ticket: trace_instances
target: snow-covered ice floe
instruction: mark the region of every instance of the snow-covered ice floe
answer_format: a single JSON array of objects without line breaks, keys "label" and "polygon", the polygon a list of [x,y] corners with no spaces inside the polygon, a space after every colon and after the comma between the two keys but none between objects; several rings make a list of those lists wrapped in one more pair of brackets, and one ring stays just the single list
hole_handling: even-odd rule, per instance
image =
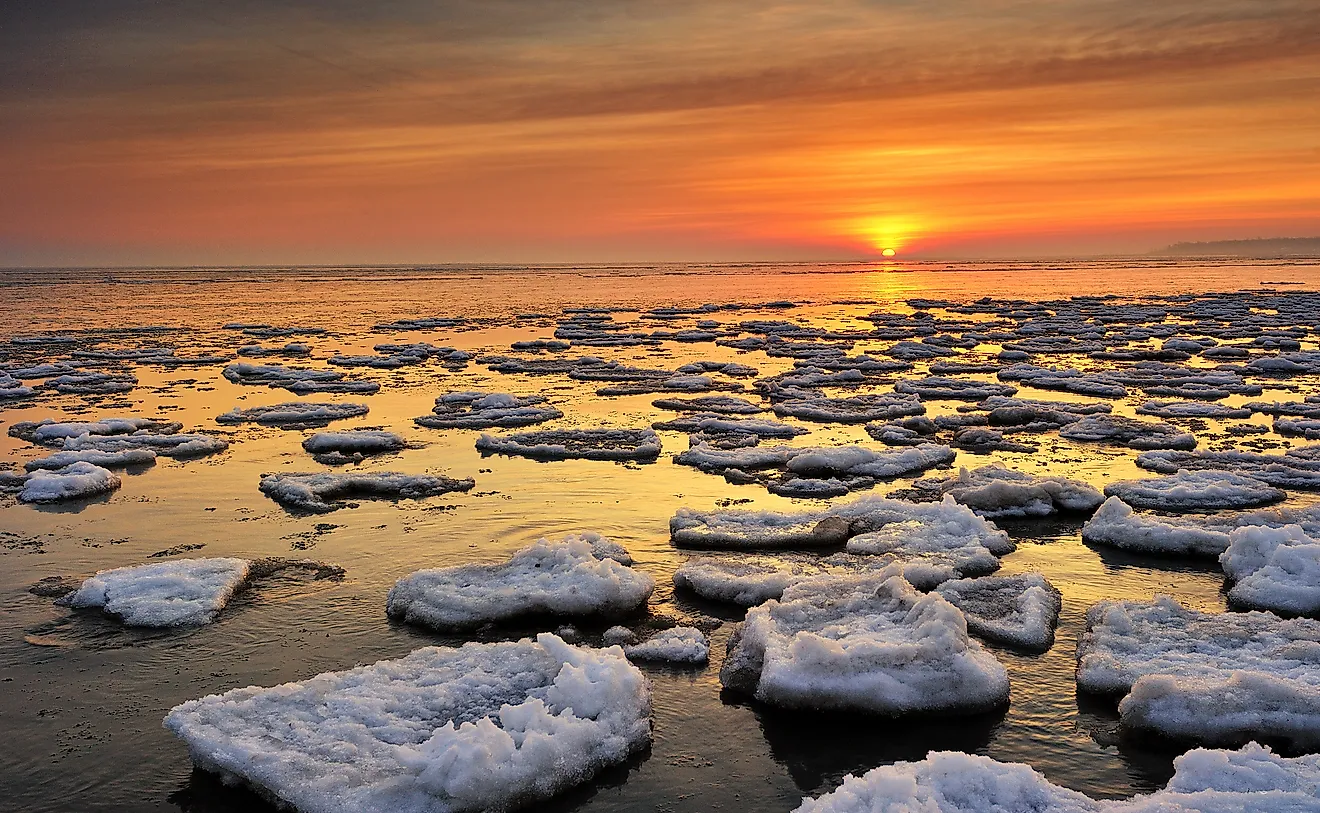
[{"label": "snow-covered ice floe", "polygon": [[118,452],[135,449],[149,449],[158,455],[180,459],[201,457],[221,452],[228,448],[229,443],[222,438],[200,433],[159,434],[150,432],[137,432],[124,435],[99,435],[85,434],[64,439],[63,448],[67,451],[89,451]]},{"label": "snow-covered ice floe", "polygon": [[499,436],[484,434],[476,441],[478,451],[551,460],[569,459],[618,460],[654,460],[661,451],[660,439],[652,429],[569,429],[536,431]]},{"label": "snow-covered ice floe", "polygon": [[1218,555],[1228,547],[1230,526],[1219,527],[1193,519],[1178,519],[1138,514],[1118,496],[1108,498],[1082,528],[1082,536],[1084,540],[1128,550],[1158,554],[1204,556]]},{"label": "snow-covered ice floe", "polygon": [[950,447],[938,444],[923,444],[900,450],[876,450],[861,446],[818,447],[798,449],[787,461],[787,469],[794,474],[811,477],[826,475],[864,476],[883,478],[898,477],[952,462],[957,454]]},{"label": "snow-covered ice floe", "polygon": [[995,465],[969,470],[963,467],[958,475],[946,478],[927,478],[913,482],[914,491],[935,496],[951,496],[959,503],[988,518],[1047,516],[1062,511],[1092,511],[1104,501],[1104,497],[1098,490],[1077,480],[1056,476],[1034,476]]},{"label": "snow-covered ice floe", "polygon": [[76,608],[99,608],[130,626],[159,627],[197,626],[211,623],[248,577],[250,564],[247,560],[234,558],[201,558],[169,561],[104,570],[85,580],[78,590],[58,602]]},{"label": "snow-covered ice floe", "polygon": [[1174,774],[1167,787],[1152,794],[1121,800],[1094,800],[1078,792],[1054,784],[1027,764],[999,762],[988,757],[957,752],[931,752],[924,760],[881,766],[860,776],[848,775],[839,788],[813,799],[806,799],[793,813],[1053,813],[1314,813],[1320,809],[1320,759],[1315,756],[1284,758],[1253,742],[1237,751],[1194,749],[1174,759]]},{"label": "snow-covered ice floe", "polygon": [[764,511],[730,510],[705,512],[682,508],[670,520],[671,540],[678,545],[731,549],[763,549],[835,546],[857,539],[856,552],[880,554],[908,548],[945,549],[975,544],[998,556],[1014,550],[1014,544],[1003,531],[950,500],[936,503],[913,503],[870,495],[823,510],[788,513]]},{"label": "snow-covered ice floe", "polygon": [[554,542],[543,539],[514,553],[508,561],[497,564],[477,564],[417,571],[397,581],[386,600],[389,617],[442,630],[463,629],[535,615],[608,618],[628,615],[641,609],[655,588],[652,577],[631,567],[631,559],[621,547],[596,533],[585,533]]},{"label": "snow-covered ice floe", "polygon": [[418,425],[430,428],[458,428],[479,429],[499,427],[503,428],[527,426],[563,417],[563,411],[547,404],[547,399],[541,396],[516,396],[505,393],[454,392],[437,397],[431,414],[414,419]]},{"label": "snow-covered ice floe", "polygon": [[885,393],[841,398],[831,398],[820,396],[783,401],[774,405],[774,413],[781,417],[792,417],[817,422],[860,423],[890,420],[907,416],[924,414],[926,410],[919,397],[911,394]]},{"label": "snow-covered ice floe", "polygon": [[1316,445],[1291,449],[1281,455],[1274,455],[1242,451],[1208,451],[1192,452],[1163,450],[1146,452],[1138,456],[1136,462],[1139,467],[1165,474],[1174,474],[1184,469],[1194,471],[1228,471],[1254,478],[1275,487],[1320,490],[1320,460],[1316,456]]},{"label": "snow-covered ice floe", "polygon": [[1252,416],[1252,409],[1245,407],[1234,407],[1202,401],[1169,401],[1151,400],[1143,403],[1136,408],[1136,413],[1165,418],[1209,418],[1213,419],[1246,418]]},{"label": "snow-covered ice floe", "polygon": [[629,660],[663,662],[685,664],[705,664],[709,659],[709,642],[707,637],[700,629],[679,626],[661,631],[643,642],[625,647],[625,652]]},{"label": "snow-covered ice floe", "polygon": [[1106,496],[1119,498],[1132,507],[1176,512],[1198,510],[1233,509],[1256,507],[1280,501],[1287,497],[1284,492],[1252,477],[1225,471],[1191,471],[1181,470],[1177,474],[1160,477],[1120,481],[1107,485],[1103,491]]},{"label": "snow-covered ice floe", "polygon": [[8,435],[39,445],[60,447],[68,440],[84,435],[97,436],[120,436],[143,432],[159,434],[174,434],[182,429],[182,423],[156,418],[117,417],[88,421],[57,421],[49,419],[36,422],[26,421],[14,423],[8,430]]},{"label": "snow-covered ice floe", "polygon": [[534,640],[419,649],[404,657],[269,688],[249,687],[190,701],[172,709],[163,725],[187,743],[193,763],[230,781],[245,784],[275,804],[307,813],[377,810],[445,812],[511,809],[553,796],[646,748],[651,740],[651,695],[648,681],[617,647],[596,650],[572,646],[545,632]]},{"label": "snow-covered ice floe", "polygon": [[78,461],[57,469],[40,469],[27,475],[18,497],[21,502],[34,503],[55,503],[97,496],[117,490],[121,485],[121,479],[109,470],[88,462]]},{"label": "snow-covered ice floe", "polygon": [[695,413],[686,415],[667,421],[658,421],[652,424],[652,429],[716,435],[740,434],[766,438],[778,438],[785,439],[807,434],[808,429],[768,419],[731,417],[717,413]]},{"label": "snow-covered ice floe", "polygon": [[1041,574],[1033,572],[1014,576],[993,576],[947,581],[935,588],[938,593],[963,612],[970,633],[987,640],[1032,650],[1048,650],[1053,644],[1062,601],[1060,592]]},{"label": "snow-covered ice floe", "polygon": [[1195,448],[1197,442],[1194,436],[1170,424],[1162,422],[1148,422],[1126,417],[1103,414],[1086,415],[1058,430],[1061,437],[1072,440],[1094,442],[1110,442],[1141,450],[1160,449],[1189,450]]},{"label": "snow-covered ice floe", "polygon": [[1296,524],[1275,528],[1264,526],[1248,526],[1235,529],[1228,534],[1229,544],[1219,558],[1227,577],[1235,583],[1228,594],[1229,602],[1238,606],[1293,615],[1320,613],[1320,539]]},{"label": "snow-covered ice floe", "polygon": [[371,394],[379,391],[380,385],[376,382],[347,379],[344,373],[334,370],[294,368],[277,365],[258,365],[240,361],[229,365],[223,369],[223,377],[236,384],[274,387],[282,388],[298,394],[311,393],[348,393]]},{"label": "snow-covered ice floe", "polygon": [[903,577],[896,566],[869,574],[854,576],[823,576],[790,586],[780,598],[750,609],[731,637],[720,678],[723,685],[773,705],[813,709],[849,709],[887,715],[940,711],[981,711],[1000,706],[1008,701],[1009,683],[1005,667],[968,635],[964,615],[938,594],[919,594]]},{"label": "snow-covered ice floe", "polygon": [[319,462],[335,464],[339,463],[360,461],[366,456],[394,452],[406,448],[407,444],[404,438],[394,433],[381,430],[349,430],[345,431],[318,432],[305,439],[302,443],[303,448]]},{"label": "snow-covered ice floe", "polygon": [[76,463],[82,462],[109,469],[151,465],[156,461],[157,453],[150,449],[131,448],[118,451],[85,450],[79,451],[61,451],[26,462],[24,466],[28,471],[61,469]]},{"label": "snow-covered ice floe", "polygon": [[683,564],[674,572],[673,581],[676,587],[687,589],[708,600],[725,602],[749,607],[779,598],[787,587],[801,580],[822,574],[820,569],[797,563],[789,564],[763,557],[717,558],[708,557],[694,557]]},{"label": "snow-covered ice floe", "polygon": [[667,397],[654,400],[651,404],[657,408],[683,412],[698,412],[743,415],[756,414],[767,411],[767,408],[744,399],[732,396],[704,396],[687,399]]},{"label": "snow-covered ice floe", "polygon": [[326,426],[329,422],[368,414],[370,408],[364,403],[287,402],[277,404],[241,409],[237,407],[216,417],[216,423],[231,425],[253,422],[263,425],[297,428],[312,428]]},{"label": "snow-covered ice floe", "polygon": [[1123,725],[1157,732],[1170,737],[1217,743],[1240,742],[1255,738],[1286,741],[1309,749],[1320,745],[1320,620],[1284,619],[1266,612],[1203,613],[1183,607],[1168,596],[1157,596],[1153,602],[1102,601],[1087,610],[1087,631],[1078,644],[1077,682],[1081,690],[1126,695],[1118,706]]},{"label": "snow-covered ice floe", "polygon": [[475,484],[471,478],[459,479],[427,474],[414,475],[395,472],[322,472],[318,473],[284,473],[262,475],[259,487],[264,494],[291,509],[316,513],[326,513],[345,506],[345,501],[356,498],[369,499],[418,499],[458,491],[469,491]]}]

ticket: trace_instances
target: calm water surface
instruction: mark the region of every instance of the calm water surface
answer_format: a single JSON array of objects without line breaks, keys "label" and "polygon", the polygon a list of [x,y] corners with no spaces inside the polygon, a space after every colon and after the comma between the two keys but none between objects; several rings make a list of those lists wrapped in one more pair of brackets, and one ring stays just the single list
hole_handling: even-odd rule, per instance
[{"label": "calm water surface", "polygon": [[[477,364],[452,372],[430,364],[393,371],[348,371],[383,383],[379,395],[306,398],[367,402],[372,412],[332,428],[380,427],[425,445],[363,464],[363,468],[475,476],[474,492],[419,501],[369,502],[315,518],[290,515],[256,490],[262,472],[318,470],[298,445],[306,432],[216,425],[215,416],[232,408],[296,400],[284,390],[238,386],[221,378],[221,364],[174,369],[129,364],[141,384],[126,396],[56,396],[6,407],[0,422],[128,414],[162,415],[232,439],[229,451],[197,461],[169,461],[124,477],[124,486],[109,498],[48,508],[0,502],[0,808],[33,811],[262,810],[259,800],[192,769],[183,745],[160,727],[162,715],[181,701],[242,686],[274,684],[404,654],[421,645],[458,642],[387,621],[383,598],[394,580],[418,568],[497,559],[539,537],[595,529],[626,545],[659,585],[651,610],[674,615],[705,613],[733,622],[739,613],[672,595],[670,574],[687,557],[668,542],[668,518],[681,506],[710,509],[722,498],[751,499],[753,507],[783,510],[814,506],[673,464],[669,456],[688,445],[680,433],[662,433],[666,453],[647,466],[482,457],[472,446],[477,432],[428,430],[412,425],[442,392],[470,389],[547,394],[567,415],[556,426],[643,426],[673,414],[651,407],[652,395],[598,398],[595,384],[494,373]],[[263,342],[307,341],[314,360],[268,361],[318,367],[334,352],[370,353],[374,343],[420,341],[486,352],[506,352],[512,340],[550,337],[562,307],[799,302],[797,309],[720,311],[715,320],[784,319],[853,330],[871,327],[855,317],[880,309],[908,312],[907,297],[1049,299],[1074,295],[1136,296],[1258,289],[1262,283],[1301,282],[1278,290],[1315,289],[1320,265],[1310,261],[1146,262],[537,268],[315,269],[163,269],[0,272],[0,310],[11,336],[95,330],[101,347],[177,346],[181,353],[229,353],[252,339],[219,328],[232,320],[327,328],[329,334]],[[1004,561],[1004,574],[1041,569],[1065,595],[1057,644],[1042,656],[996,651],[1010,672],[1014,693],[1008,710],[978,717],[908,721],[786,713],[721,694],[717,675],[729,624],[712,634],[712,664],[705,669],[646,668],[655,688],[655,741],[650,753],[545,807],[566,810],[792,810],[803,796],[831,790],[846,774],[939,749],[959,749],[1032,764],[1054,781],[1096,796],[1120,797],[1156,789],[1169,777],[1174,750],[1120,736],[1113,704],[1076,697],[1073,651],[1087,605],[1101,598],[1145,598],[1162,591],[1200,608],[1223,609],[1222,577],[1216,566],[1131,556],[1082,545],[1079,519],[1005,524],[1021,544]],[[153,553],[181,544],[206,545],[191,556],[310,556],[348,568],[343,583],[283,583],[241,595],[212,626],[186,632],[133,631],[94,613],[72,613],[26,591],[37,580],[142,562]],[[1137,474],[1134,451],[1075,444],[1047,434],[1035,455],[958,455],[963,466],[999,461],[1026,471],[1070,474],[1096,485]],[[738,359],[769,375],[791,367],[792,361],[703,344],[665,343],[655,347],[571,350],[667,369],[696,359]],[[462,329],[372,333],[376,322],[429,315],[482,319]],[[800,444],[872,443],[860,427],[805,423],[813,431]],[[26,362],[61,358],[68,348],[0,344],[1,361]],[[15,466],[43,452],[0,435],[0,460]],[[104,331],[151,325],[182,329],[158,335],[110,335]],[[642,323],[648,330],[690,326],[691,320]],[[1263,400],[1296,399],[1296,390],[1267,391]],[[954,410],[955,402],[932,402],[932,415]],[[856,351],[881,350],[891,342],[860,342]],[[1209,420],[1197,435],[1214,436],[1224,428]],[[1129,416],[1137,398],[1114,407]]]}]

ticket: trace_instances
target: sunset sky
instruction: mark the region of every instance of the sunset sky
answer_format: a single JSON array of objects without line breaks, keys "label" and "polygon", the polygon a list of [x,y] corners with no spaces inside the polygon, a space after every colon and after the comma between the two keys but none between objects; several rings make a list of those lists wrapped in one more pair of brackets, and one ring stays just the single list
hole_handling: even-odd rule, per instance
[{"label": "sunset sky", "polygon": [[37,0],[0,7],[0,265],[167,263],[388,263],[863,258],[892,246],[903,256],[987,256],[1138,252],[1179,240],[1320,235],[1320,6],[1313,0],[1068,0],[735,2],[731,0],[471,0],[455,2]]}]

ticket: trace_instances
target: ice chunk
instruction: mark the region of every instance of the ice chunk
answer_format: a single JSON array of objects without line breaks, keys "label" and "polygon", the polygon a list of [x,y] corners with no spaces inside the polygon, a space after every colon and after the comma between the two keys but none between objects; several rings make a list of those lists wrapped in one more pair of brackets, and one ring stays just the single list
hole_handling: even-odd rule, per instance
[{"label": "ice chunk", "polygon": [[894,392],[915,394],[924,400],[954,400],[977,401],[994,396],[1007,397],[1013,396],[1017,391],[1016,386],[965,379],[934,376],[923,379],[898,381],[894,386]]},{"label": "ice chunk", "polygon": [[438,475],[412,475],[395,472],[323,472],[266,474],[262,476],[259,487],[263,493],[290,509],[315,513],[326,513],[345,506],[347,501],[355,498],[372,499],[418,499],[458,491],[469,491],[475,484],[471,478],[456,479]]},{"label": "ice chunk", "polygon": [[876,768],[861,776],[847,776],[840,787],[815,799],[805,799],[795,813],[999,813],[1263,813],[1313,813],[1320,808],[1315,801],[1320,785],[1320,761],[1314,756],[1285,759],[1252,742],[1238,751],[1195,749],[1174,759],[1175,773],[1164,790],[1127,800],[1095,801],[1073,790],[1054,785],[1027,764],[998,762],[987,757],[955,752],[932,752],[919,762],[901,762]]},{"label": "ice chunk", "polygon": [[1117,497],[1133,507],[1171,511],[1226,509],[1255,507],[1283,500],[1287,496],[1284,492],[1256,479],[1231,472],[1199,471],[1195,472],[1183,470],[1174,475],[1134,480],[1118,481],[1107,485],[1104,490],[1106,496]]},{"label": "ice chunk", "polygon": [[368,414],[370,408],[365,404],[345,403],[291,402],[242,409],[237,408],[216,417],[217,424],[236,424],[254,422],[259,424],[292,428],[313,428],[327,425],[330,421],[344,419]]},{"label": "ice chunk", "polygon": [[1102,503],[1105,498],[1099,491],[1080,481],[1056,476],[1036,477],[996,465],[970,470],[963,468],[957,476],[945,478],[927,478],[913,482],[914,490],[937,496],[949,495],[981,516],[989,518],[1046,516],[1061,511],[1091,511]]},{"label": "ice chunk", "polygon": [[232,558],[203,558],[178,560],[126,567],[102,571],[84,581],[79,589],[60,602],[76,608],[100,608],[106,613],[117,616],[130,626],[159,627],[196,626],[211,623],[248,577],[250,564],[247,560]]},{"label": "ice chunk", "polygon": [[1293,449],[1282,455],[1273,455],[1239,451],[1203,451],[1199,452],[1161,451],[1146,452],[1138,456],[1136,462],[1139,467],[1165,474],[1174,474],[1184,469],[1195,471],[1227,471],[1247,476],[1279,488],[1320,489],[1320,460],[1313,459],[1302,449]]},{"label": "ice chunk", "polygon": [[614,544],[595,533],[570,536],[559,542],[541,540],[514,553],[508,561],[496,565],[481,564],[417,571],[399,580],[390,591],[386,609],[390,617],[443,630],[464,629],[525,616],[543,614],[572,617],[616,617],[633,613],[643,606],[655,588],[653,578],[610,557]]},{"label": "ice chunk", "polygon": [[1202,613],[1185,608],[1165,595],[1150,603],[1106,601],[1094,605],[1087,613],[1088,630],[1078,644],[1078,687],[1095,692],[1129,694],[1119,705],[1120,717],[1127,726],[1156,730],[1167,735],[1216,742],[1244,741],[1254,737],[1285,739],[1301,745],[1320,746],[1320,622],[1304,619],[1283,620],[1267,612]]},{"label": "ice chunk", "polygon": [[62,469],[75,463],[82,462],[105,468],[120,468],[153,464],[157,456],[155,452],[149,449],[132,448],[119,451],[109,452],[94,450],[56,452],[45,457],[25,462],[25,468],[29,471]]},{"label": "ice chunk", "polygon": [[788,586],[807,577],[821,574],[820,568],[794,565],[762,557],[722,558],[697,557],[687,561],[674,572],[673,581],[676,587],[685,588],[708,600],[725,602],[746,606],[754,606],[773,598],[779,598]]},{"label": "ice chunk", "polygon": [[899,450],[874,450],[859,446],[821,447],[800,449],[787,460],[787,469],[795,474],[809,476],[829,475],[860,476],[887,478],[898,477],[952,462],[957,453],[947,446],[936,444],[922,444],[915,447]]},{"label": "ice chunk", "polygon": [[630,660],[643,661],[657,661],[687,664],[701,664],[707,662],[709,655],[709,642],[706,635],[697,628],[681,626],[661,631],[644,642],[625,647],[625,653]]},{"label": "ice chunk", "polygon": [[1228,546],[1230,526],[1218,527],[1202,522],[1136,515],[1130,506],[1118,497],[1109,497],[1082,528],[1083,540],[1146,553],[1205,556],[1221,554]]},{"label": "ice chunk", "polygon": [[405,440],[397,434],[379,430],[350,430],[333,432],[318,432],[305,439],[301,446],[320,462],[336,463],[362,460],[365,456],[398,451],[407,447]]},{"label": "ice chunk", "polygon": [[651,429],[572,429],[535,431],[501,436],[482,434],[475,447],[482,452],[521,456],[541,459],[654,460],[662,450],[659,438]]},{"label": "ice chunk", "polygon": [[222,372],[226,379],[237,384],[276,387],[283,388],[295,393],[332,392],[346,392],[367,394],[378,392],[380,385],[374,382],[347,379],[342,372],[332,370],[293,368],[276,365],[258,365],[240,361],[229,365]]},{"label": "ice chunk", "polygon": [[80,461],[55,470],[39,470],[29,475],[18,495],[20,501],[30,503],[51,503],[86,498],[112,492],[120,487],[121,481],[119,477],[106,469],[88,462]]},{"label": "ice chunk", "polygon": [[732,418],[713,413],[698,413],[682,416],[673,420],[652,423],[652,429],[698,433],[707,435],[726,434],[744,434],[772,438],[790,438],[809,433],[807,429],[772,420],[755,418]]},{"label": "ice chunk", "polygon": [[1195,437],[1170,424],[1161,422],[1148,422],[1126,417],[1100,414],[1086,416],[1064,426],[1059,430],[1060,436],[1072,440],[1095,442],[1111,442],[1142,450],[1157,449],[1171,449],[1188,450],[1197,446]]},{"label": "ice chunk", "polygon": [[1235,583],[1227,596],[1233,604],[1253,609],[1268,610],[1295,615],[1320,613],[1320,539],[1307,534],[1300,525],[1287,525],[1281,528],[1250,526],[1235,529],[1229,535],[1229,545],[1219,558],[1226,574]]},{"label": "ice chunk", "polygon": [[851,709],[889,715],[941,710],[980,711],[1004,704],[1010,690],[1005,668],[968,635],[963,614],[937,594],[920,595],[894,568],[859,576],[823,576],[788,587],[781,598],[750,609],[731,639],[720,677],[726,687],[751,694],[772,705],[817,709]]},{"label": "ice chunk", "polygon": [[1245,407],[1233,407],[1201,401],[1169,401],[1151,400],[1143,403],[1136,408],[1137,414],[1145,414],[1165,418],[1210,418],[1214,419],[1247,418],[1252,415],[1252,409]]},{"label": "ice chunk", "polygon": [[135,449],[150,449],[158,455],[176,458],[187,458],[204,456],[220,452],[228,448],[228,442],[221,438],[204,434],[158,434],[150,432],[136,432],[128,435],[97,435],[85,434],[64,439],[63,448],[67,451],[86,451],[119,452]]},{"label": "ice chunk", "polygon": [[749,415],[764,412],[766,408],[744,399],[731,396],[704,396],[690,399],[674,398],[662,398],[654,400],[651,404],[657,408],[683,412],[694,412]]},{"label": "ice chunk", "polygon": [[814,397],[784,401],[774,405],[774,413],[781,417],[791,417],[818,422],[861,423],[890,420],[907,416],[924,414],[926,410],[918,396],[893,393],[884,393],[843,398]]},{"label": "ice chunk", "polygon": [[464,811],[507,809],[548,798],[647,747],[651,736],[649,683],[616,646],[598,651],[572,646],[545,632],[532,641],[466,645],[458,649],[427,647],[401,658],[271,688],[245,688],[184,703],[170,711],[163,724],[187,743],[195,765],[249,785],[271,800],[306,813],[338,813],[349,810]]},{"label": "ice chunk", "polygon": [[35,444],[58,447],[64,444],[66,440],[84,435],[102,437],[128,435],[139,432],[146,432],[162,434],[174,434],[182,429],[182,423],[155,418],[122,417],[118,418],[105,418],[94,421],[56,421],[47,419],[39,422],[18,422],[9,427],[8,434]]},{"label": "ice chunk", "polygon": [[710,472],[720,472],[731,469],[751,470],[782,467],[800,450],[785,446],[767,447],[750,447],[722,448],[702,439],[697,441],[687,450],[674,456],[674,461],[679,464],[691,466],[700,470]]},{"label": "ice chunk", "polygon": [[437,397],[432,414],[416,418],[415,422],[419,425],[431,428],[465,428],[474,429],[500,427],[505,428],[527,426],[563,417],[563,411],[547,404],[547,399],[541,396],[516,396],[505,393],[456,392]]},{"label": "ice chunk", "polygon": [[963,612],[970,632],[987,640],[1034,650],[1046,650],[1052,646],[1062,602],[1060,592],[1039,573],[1028,573],[1014,576],[995,576],[947,581],[937,587],[936,591]]}]

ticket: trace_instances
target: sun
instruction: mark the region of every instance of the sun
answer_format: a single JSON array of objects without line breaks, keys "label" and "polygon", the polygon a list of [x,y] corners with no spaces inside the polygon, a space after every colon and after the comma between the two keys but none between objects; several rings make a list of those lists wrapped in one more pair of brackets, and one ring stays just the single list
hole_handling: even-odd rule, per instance
[{"label": "sun", "polygon": [[891,248],[884,248],[881,253],[885,258],[890,258],[895,257],[896,253],[895,249]]}]

